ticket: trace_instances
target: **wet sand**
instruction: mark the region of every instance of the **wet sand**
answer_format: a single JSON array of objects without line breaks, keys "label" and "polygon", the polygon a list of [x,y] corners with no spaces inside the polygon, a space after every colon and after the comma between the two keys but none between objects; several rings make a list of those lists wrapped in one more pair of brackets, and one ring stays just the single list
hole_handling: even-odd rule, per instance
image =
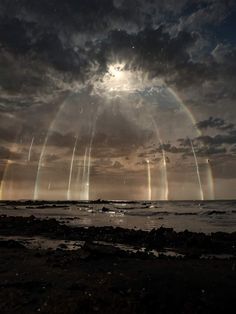
[{"label": "wet sand", "polygon": [[[132,230],[109,227],[72,228],[53,219],[41,220],[34,217],[16,217],[0,216],[0,313],[187,313],[233,313],[236,307],[235,293],[236,289],[236,233],[217,233],[208,235],[186,231],[177,233],[172,229],[162,228],[150,231]],[[30,239],[36,241],[44,240],[50,246],[40,245],[36,248],[29,246]]]}]

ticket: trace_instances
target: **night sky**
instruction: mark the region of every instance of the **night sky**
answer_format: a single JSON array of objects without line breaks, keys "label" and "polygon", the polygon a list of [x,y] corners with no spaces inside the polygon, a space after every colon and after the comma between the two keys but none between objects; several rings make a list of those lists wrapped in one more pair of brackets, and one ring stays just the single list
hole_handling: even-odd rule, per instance
[{"label": "night sky", "polygon": [[236,174],[236,7],[235,1],[211,0],[166,0],[0,0],[0,199],[7,199],[162,199],[212,199],[235,198]]}]

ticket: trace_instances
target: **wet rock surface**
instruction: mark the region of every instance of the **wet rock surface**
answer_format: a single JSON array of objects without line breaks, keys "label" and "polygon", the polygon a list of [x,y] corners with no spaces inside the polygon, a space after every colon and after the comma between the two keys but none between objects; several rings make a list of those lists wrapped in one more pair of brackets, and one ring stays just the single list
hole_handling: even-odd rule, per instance
[{"label": "wet rock surface", "polygon": [[[184,314],[195,313],[233,313],[236,307],[235,293],[236,289],[236,270],[235,247],[236,233],[216,233],[208,235],[186,231],[177,233],[172,228],[162,228],[153,230],[149,232],[109,227],[72,228],[61,223],[54,219],[40,220],[33,217],[18,217],[0,216],[0,236],[4,238],[14,236],[16,240],[8,239],[0,239],[0,313],[119,313],[180,313]],[[56,249],[28,249],[18,237],[30,237],[37,240],[37,235],[52,240],[64,240]],[[157,258],[152,252],[153,248],[160,251],[170,248],[183,253],[183,257],[160,254]],[[200,259],[202,253],[230,254],[232,258],[223,260],[215,259]],[[117,242],[126,245],[132,245],[137,251],[128,251],[116,246]],[[81,245],[72,250],[66,250],[72,240],[81,241]]]},{"label": "wet rock surface", "polygon": [[43,236],[54,239],[88,241],[103,241],[113,243],[122,243],[145,248],[149,250],[154,249],[160,250],[167,247],[172,248],[187,255],[210,253],[223,254],[230,254],[236,257],[236,232],[232,233],[228,233],[218,232],[207,235],[203,233],[196,233],[188,231],[176,232],[171,228],[164,228],[154,229],[149,232],[140,230],[125,229],[118,227],[90,227],[86,228],[82,227],[70,227],[54,219],[41,220],[37,219],[33,216],[27,217],[14,217],[3,215],[0,218],[0,235],[33,236]]}]

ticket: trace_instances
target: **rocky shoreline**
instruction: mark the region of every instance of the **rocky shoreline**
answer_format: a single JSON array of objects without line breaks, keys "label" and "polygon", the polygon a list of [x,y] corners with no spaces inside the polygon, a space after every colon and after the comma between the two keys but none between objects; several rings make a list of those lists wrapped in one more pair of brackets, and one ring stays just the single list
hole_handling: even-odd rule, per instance
[{"label": "rocky shoreline", "polygon": [[170,228],[164,228],[154,229],[149,232],[141,230],[124,229],[119,227],[71,227],[54,219],[48,219],[40,220],[33,216],[27,217],[17,217],[2,215],[0,218],[0,236],[28,236],[32,237],[39,236],[43,236],[51,239],[72,240],[91,242],[94,241],[104,241],[112,244],[116,243],[132,245],[137,247],[144,248],[148,251],[153,249],[157,250],[161,250],[168,247],[180,252],[197,257],[204,253],[219,254],[229,254],[236,258],[236,232],[232,233],[228,233],[218,232],[207,235],[203,233],[196,233],[186,230],[182,232],[177,232]]},{"label": "rocky shoreline", "polygon": [[[176,232],[170,228],[161,228],[150,231],[133,230],[109,227],[71,227],[54,219],[41,220],[34,217],[17,217],[2,215],[0,221],[0,313],[142,313],[230,313],[236,306],[234,294],[236,290],[236,232],[229,234],[220,232],[207,235],[188,231]],[[30,248],[27,244],[29,240],[39,241],[42,237],[46,241],[56,242],[57,246],[48,248],[42,247]],[[73,249],[69,248],[72,241],[74,245]],[[166,254],[170,249],[174,254]]]}]

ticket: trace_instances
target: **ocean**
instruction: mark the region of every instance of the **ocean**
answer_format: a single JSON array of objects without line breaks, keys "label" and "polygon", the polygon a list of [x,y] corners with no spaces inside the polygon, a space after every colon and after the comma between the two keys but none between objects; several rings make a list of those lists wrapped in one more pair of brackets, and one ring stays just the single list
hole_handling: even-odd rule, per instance
[{"label": "ocean", "polygon": [[49,218],[54,218],[59,221],[71,226],[81,226],[85,227],[94,226],[109,226],[126,228],[131,229],[139,229],[149,231],[155,228],[164,227],[172,228],[176,231],[182,231],[187,230],[195,232],[211,233],[212,232],[236,232],[236,200],[210,201],[115,201],[103,201],[99,200],[97,201],[2,201],[0,203],[0,215],[15,216],[22,216],[24,217],[33,215],[38,218],[44,219]]}]

